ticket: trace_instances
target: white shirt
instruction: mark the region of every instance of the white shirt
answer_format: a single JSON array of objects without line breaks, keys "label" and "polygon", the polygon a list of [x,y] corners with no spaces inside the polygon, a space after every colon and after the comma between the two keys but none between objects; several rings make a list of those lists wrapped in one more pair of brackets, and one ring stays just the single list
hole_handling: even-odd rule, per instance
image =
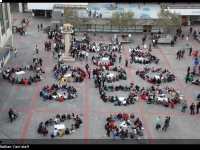
[{"label": "white shirt", "polygon": [[90,53],[86,53],[86,56],[90,55],[88,54]]},{"label": "white shirt", "polygon": [[56,47],[56,43],[54,43],[54,49]]},{"label": "white shirt", "polygon": [[131,34],[127,35],[130,37],[131,37]]},{"label": "white shirt", "polygon": [[17,50],[15,50],[14,53],[17,53]]},{"label": "white shirt", "polygon": [[57,136],[58,132],[58,130],[54,130],[53,135],[56,136]]},{"label": "white shirt", "polygon": [[63,95],[63,98],[66,99],[68,97],[65,95]]}]

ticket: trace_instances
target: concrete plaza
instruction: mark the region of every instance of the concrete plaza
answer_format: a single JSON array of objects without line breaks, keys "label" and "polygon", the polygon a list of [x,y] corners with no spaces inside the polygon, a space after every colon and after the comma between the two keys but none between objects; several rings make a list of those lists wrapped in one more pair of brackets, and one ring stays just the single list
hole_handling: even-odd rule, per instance
[{"label": "concrete plaza", "polygon": [[[200,114],[190,115],[189,105],[193,102],[197,103],[196,97],[199,93],[200,87],[198,86],[185,83],[185,77],[188,65],[193,67],[193,62],[188,54],[190,51],[186,50],[184,58],[180,60],[176,59],[176,53],[184,48],[187,43],[193,46],[193,50],[199,51],[198,47],[200,46],[199,42],[193,39],[192,34],[189,38],[189,42],[178,37],[175,47],[170,47],[170,45],[159,44],[158,49],[154,49],[151,53],[160,59],[158,64],[151,63],[148,67],[162,68],[170,70],[176,77],[175,81],[168,83],[162,83],[159,87],[172,87],[180,92],[184,96],[184,100],[187,100],[188,106],[185,113],[181,112],[181,104],[176,104],[174,109],[164,107],[160,105],[148,104],[140,98],[134,105],[122,106],[114,106],[111,102],[104,103],[100,98],[98,90],[94,85],[94,80],[87,77],[82,83],[68,83],[77,89],[78,97],[72,100],[68,100],[61,103],[57,101],[51,100],[43,101],[43,98],[39,96],[40,89],[47,85],[57,84],[60,82],[53,77],[53,66],[57,63],[58,59],[53,59],[51,50],[48,52],[44,50],[44,42],[49,40],[46,33],[42,31],[38,32],[37,27],[37,23],[43,23],[43,27],[50,26],[50,18],[31,17],[30,13],[22,13],[12,12],[13,19],[12,24],[19,26],[21,19],[25,17],[30,20],[29,24],[26,31],[26,35],[22,37],[17,34],[13,34],[14,44],[18,51],[17,58],[14,57],[14,52],[11,52],[11,57],[4,69],[28,64],[32,64],[32,54],[35,53],[35,46],[38,45],[40,53],[35,56],[43,58],[43,65],[42,67],[45,71],[42,81],[31,85],[13,85],[0,76],[0,140],[7,144],[14,144],[18,143],[25,144],[88,144],[99,144],[103,143],[112,144],[136,144],[137,140],[122,140],[117,137],[116,140],[111,140],[113,136],[107,137],[104,127],[106,118],[111,115],[125,112],[129,114],[134,113],[142,121],[144,128],[144,135],[145,143],[150,144],[173,144],[180,143],[185,144],[198,143],[200,129],[198,125],[200,122]],[[51,118],[55,118],[56,114],[67,114],[76,113],[83,121],[83,125],[71,135],[65,135],[62,137],[56,137],[52,140],[50,135],[53,131],[53,126],[48,127],[49,133],[46,137],[37,133],[38,126],[40,122],[44,122]],[[131,67],[125,67],[125,59],[129,58],[128,46],[135,47],[142,44],[142,40],[143,34],[132,33],[132,44],[123,45],[123,49],[121,54],[116,53],[117,57],[122,54],[122,60],[119,64],[118,59],[114,65],[124,67],[128,75],[126,80],[122,80],[112,83],[115,85],[127,85],[131,82],[142,87],[149,87],[151,84],[143,80],[135,74],[136,71],[145,67],[143,64],[133,63]],[[91,42],[97,42],[110,43],[113,34],[109,33],[97,33],[96,38],[90,32]],[[162,127],[166,116],[171,116],[170,127],[165,131],[157,131],[155,128],[157,115],[161,117]],[[82,61],[78,60],[65,63],[74,66],[78,66],[84,69],[87,62],[92,69],[96,67],[92,63],[91,57],[97,55],[94,53],[89,53],[89,57],[88,61],[84,60]],[[19,117],[11,123],[8,114],[10,108],[20,113]],[[117,95],[121,97],[126,97],[128,92],[115,91],[108,95]],[[18,78],[27,78],[34,75],[33,71],[26,71],[26,73]],[[182,26],[183,32],[186,35],[189,31],[190,26]],[[65,127],[70,127],[73,121],[64,121]],[[149,45],[151,41],[148,34],[146,44]],[[175,28],[171,35],[173,37],[175,33]],[[193,28],[197,27],[200,31],[200,26],[193,26]],[[121,125],[118,120],[115,125]]]}]

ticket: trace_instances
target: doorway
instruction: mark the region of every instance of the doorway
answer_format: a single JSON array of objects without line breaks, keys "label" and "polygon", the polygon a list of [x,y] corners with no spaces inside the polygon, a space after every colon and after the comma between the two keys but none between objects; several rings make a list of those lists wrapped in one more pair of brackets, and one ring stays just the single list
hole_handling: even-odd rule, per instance
[{"label": "doorway", "polygon": [[143,32],[151,32],[152,28],[152,25],[143,25]]}]

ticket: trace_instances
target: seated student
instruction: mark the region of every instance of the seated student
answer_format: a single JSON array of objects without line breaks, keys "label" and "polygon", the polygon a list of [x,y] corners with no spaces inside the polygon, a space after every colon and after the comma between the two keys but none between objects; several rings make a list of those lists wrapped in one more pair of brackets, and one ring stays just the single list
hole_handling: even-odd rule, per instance
[{"label": "seated student", "polygon": [[20,84],[24,84],[23,77],[19,83]]},{"label": "seated student", "polygon": [[58,131],[56,127],[53,132],[54,137],[58,135]]},{"label": "seated student", "polygon": [[48,126],[53,124],[53,120],[51,119],[50,119],[45,122],[45,126],[48,127]]},{"label": "seated student", "polygon": [[127,104],[126,105],[126,100],[125,98],[122,102],[122,103],[125,107]]},{"label": "seated student", "polygon": [[19,84],[19,82],[18,77],[15,81],[15,84]]},{"label": "seated student", "polygon": [[83,123],[82,121],[79,117],[77,120],[81,126]]},{"label": "seated student", "polygon": [[112,103],[115,102],[114,97],[112,96],[109,101]]},{"label": "seated student", "polygon": [[61,117],[62,121],[65,121],[67,118],[65,114],[64,113]]},{"label": "seated student", "polygon": [[53,99],[53,94],[51,94],[53,93],[49,94],[48,99],[51,100]]},{"label": "seated student", "polygon": [[70,129],[72,133],[75,133],[76,128],[74,124],[72,124],[71,127],[71,129]]},{"label": "seated student", "polygon": [[67,119],[70,120],[72,119],[70,114],[67,114]]},{"label": "seated student", "polygon": [[28,85],[28,81],[25,77],[24,82],[25,83],[23,84]]},{"label": "seated student", "polygon": [[66,127],[65,134],[71,134],[71,131],[67,128]]},{"label": "seated student", "polygon": [[68,99],[72,99],[71,93],[68,93]]},{"label": "seated student", "polygon": [[63,97],[61,95],[59,98],[60,103],[61,102],[63,101]]},{"label": "seated student", "polygon": [[77,120],[75,124],[75,127],[76,129],[80,127],[79,121]]},{"label": "seated student", "polygon": [[59,95],[56,95],[55,101],[59,101],[60,98]]},{"label": "seated student", "polygon": [[121,106],[122,104],[122,102],[118,100],[117,103],[118,106]]},{"label": "seated student", "polygon": [[63,131],[60,129],[59,128],[58,134],[61,138],[63,135]]},{"label": "seated student", "polygon": [[44,127],[43,134],[45,137],[48,133],[48,129],[47,131],[46,127]]},{"label": "seated student", "polygon": [[57,116],[55,119],[55,123],[57,124],[61,121],[60,120]]},{"label": "seated student", "polygon": [[74,113],[72,113],[71,118],[75,120],[76,120],[76,117]]},{"label": "seated student", "polygon": [[174,108],[174,101],[172,99],[170,103],[171,108]]},{"label": "seated student", "polygon": [[13,68],[11,70],[12,73],[15,73],[16,70]]},{"label": "seated student", "polygon": [[38,133],[43,133],[43,131],[44,127],[42,126],[41,125],[38,129]]},{"label": "seated student", "polygon": [[43,127],[44,127],[44,126],[43,122],[41,122],[38,127],[38,128]]}]

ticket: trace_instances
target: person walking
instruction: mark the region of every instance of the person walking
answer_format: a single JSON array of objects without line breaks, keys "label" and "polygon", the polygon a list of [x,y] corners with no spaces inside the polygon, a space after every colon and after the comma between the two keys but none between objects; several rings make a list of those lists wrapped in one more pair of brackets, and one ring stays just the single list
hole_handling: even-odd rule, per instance
[{"label": "person walking", "polygon": [[182,107],[182,111],[184,114],[187,107],[187,103],[186,100],[181,104]]},{"label": "person walking", "polygon": [[190,57],[192,52],[192,47],[190,47],[189,54]]},{"label": "person walking", "polygon": [[196,107],[196,114],[199,114],[200,102],[197,102]]},{"label": "person walking", "polygon": [[182,36],[182,41],[184,37],[184,34],[182,34],[181,38]]},{"label": "person walking", "polygon": [[14,51],[15,57],[16,59],[17,56],[17,52],[16,47]]},{"label": "person walking", "polygon": [[94,28],[93,34],[94,32],[94,36],[96,36],[96,30]]},{"label": "person walking", "polygon": [[39,22],[37,26],[38,28],[38,33],[40,28]]},{"label": "person walking", "polygon": [[43,26],[43,24],[41,22],[40,27],[42,32]]},{"label": "person walking", "polygon": [[181,54],[182,58],[184,57],[185,49],[182,50],[182,56]]},{"label": "person walking", "polygon": [[36,54],[38,54],[38,46],[36,44]]},{"label": "person walking", "polygon": [[14,118],[15,120],[15,117],[12,109],[10,109],[8,113],[10,118],[11,123],[13,120]]},{"label": "person walking", "polygon": [[193,28],[191,26],[190,29],[190,35],[192,32]]},{"label": "person walking", "polygon": [[121,62],[122,56],[120,54],[119,60],[119,64]]},{"label": "person walking", "polygon": [[169,122],[167,115],[166,117],[163,128],[161,129],[166,131],[169,124],[168,120]]},{"label": "person walking", "polygon": [[190,105],[191,115],[193,114],[194,116],[194,112],[195,106],[194,102]]},{"label": "person walking", "polygon": [[33,63],[34,63],[36,58],[33,52]]},{"label": "person walking", "polygon": [[89,53],[87,51],[85,55],[86,56],[86,60],[88,60]]},{"label": "person walking", "polygon": [[91,70],[92,69],[88,68],[88,72],[87,70],[89,78],[87,79],[90,79]]},{"label": "person walking", "polygon": [[187,35],[186,38],[187,42],[189,38],[189,35]]},{"label": "person walking", "polygon": [[125,67],[129,66],[128,65],[128,60],[126,58],[125,63]]},{"label": "person walking", "polygon": [[55,58],[55,53],[53,49],[52,54],[53,52],[53,58]]},{"label": "person walking", "polygon": [[112,132],[113,132],[113,139],[115,139],[115,137],[117,134],[116,130],[114,128]]},{"label": "person walking", "polygon": [[156,129],[159,130],[159,127],[158,127],[160,124],[160,117],[159,115],[156,119]]},{"label": "person walking", "polygon": [[188,73],[185,78],[186,83],[186,85],[189,80],[189,73]]}]

